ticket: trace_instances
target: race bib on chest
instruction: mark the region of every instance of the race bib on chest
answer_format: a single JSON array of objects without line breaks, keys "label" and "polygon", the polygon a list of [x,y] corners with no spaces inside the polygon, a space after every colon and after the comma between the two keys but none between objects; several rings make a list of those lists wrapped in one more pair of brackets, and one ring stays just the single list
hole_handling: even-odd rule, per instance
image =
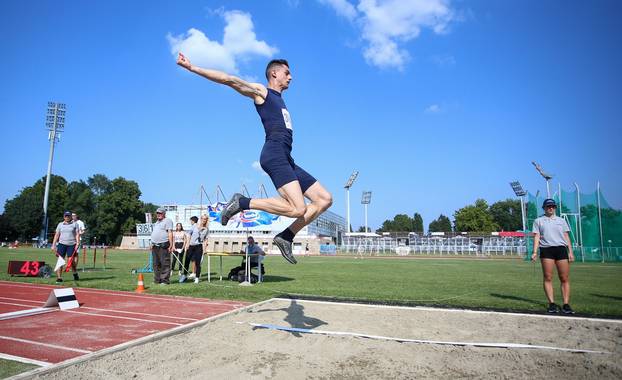
[{"label": "race bib on chest", "polygon": [[287,109],[283,108],[282,107],[282,112],[284,121],[287,129],[293,130],[292,125],[292,123],[290,115]]}]

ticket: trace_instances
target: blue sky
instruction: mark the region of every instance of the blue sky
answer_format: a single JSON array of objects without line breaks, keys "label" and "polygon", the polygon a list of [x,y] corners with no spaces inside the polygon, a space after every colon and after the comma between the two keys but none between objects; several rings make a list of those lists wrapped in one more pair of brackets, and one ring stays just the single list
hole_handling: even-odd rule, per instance
[{"label": "blue sky", "polygon": [[0,2],[0,34],[4,45],[0,68],[0,106],[3,167],[0,185],[0,206],[46,173],[49,142],[44,128],[46,105],[50,99],[68,104],[66,130],[56,150],[53,172],[70,180],[84,179],[96,173],[136,180],[143,193],[142,199],[156,204],[199,202],[199,185],[204,185],[211,197],[218,183],[229,197],[243,182],[254,194],[262,182],[272,196],[276,194],[269,178],[254,168],[263,142],[263,129],[250,99],[177,68],[173,52],[181,48],[194,63],[227,70],[249,80],[261,81],[267,60],[282,57],[289,60],[294,80],[284,96],[294,124],[294,158],[335,194],[332,211],[345,216],[344,183],[354,168],[361,173],[351,192],[352,227],[363,225],[362,190],[373,190],[368,220],[373,229],[398,213],[422,213],[425,225],[442,213],[447,215],[480,197],[492,202],[514,196],[507,182],[518,179],[532,193],[546,188],[530,162],[538,161],[568,190],[577,182],[583,191],[592,192],[598,180],[610,205],[622,209],[622,181],[620,170],[622,99],[622,26],[618,19],[622,6],[619,1],[356,1],[352,0],[294,1],[114,1]]}]

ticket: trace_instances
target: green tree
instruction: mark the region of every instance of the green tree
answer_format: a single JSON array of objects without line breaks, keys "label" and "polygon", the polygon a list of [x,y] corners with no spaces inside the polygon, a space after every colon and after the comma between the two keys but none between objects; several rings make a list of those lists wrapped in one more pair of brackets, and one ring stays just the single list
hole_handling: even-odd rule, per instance
[{"label": "green tree", "polygon": [[498,230],[499,226],[494,221],[486,201],[482,199],[477,199],[474,205],[465,206],[454,213],[455,225],[455,230],[465,232],[490,232]]},{"label": "green tree", "polygon": [[452,232],[452,227],[450,219],[446,216],[442,214],[440,214],[440,216],[435,220],[430,223],[428,229],[429,232]]},{"label": "green tree", "polygon": [[141,193],[138,185],[135,181],[127,180],[121,176],[111,181],[109,185],[104,184],[107,191],[99,191],[99,195],[96,196],[96,206],[94,216],[94,221],[91,232],[91,236],[96,237],[99,242],[104,242],[119,245],[123,233],[135,232],[135,224],[141,222],[144,217],[142,213],[144,209],[144,204],[139,200]]},{"label": "green tree", "polygon": [[0,240],[3,242],[11,242],[18,238],[17,232],[9,222],[4,214],[0,214]]},{"label": "green tree", "polygon": [[415,213],[413,217],[413,227],[412,231],[416,232],[421,233],[424,231],[423,220],[422,216],[418,213]]},{"label": "green tree", "polygon": [[[42,227],[43,217],[43,202],[46,178],[42,177],[32,186],[24,188],[16,197],[5,202],[5,209],[4,216],[7,222],[17,233],[18,237],[22,240],[28,240],[39,235]],[[62,176],[52,175],[51,177],[48,201],[48,231],[52,234],[57,224],[61,221],[63,212],[67,204],[68,195],[67,192],[67,182]]]},{"label": "green tree", "polygon": [[408,232],[413,231],[413,221],[408,215],[402,214],[397,214],[393,220],[385,220],[382,225],[382,227],[377,231],[382,232]]},{"label": "green tree", "polygon": [[490,213],[495,223],[504,231],[516,231],[522,229],[522,220],[520,200],[507,199],[505,200],[496,202],[490,206]]}]

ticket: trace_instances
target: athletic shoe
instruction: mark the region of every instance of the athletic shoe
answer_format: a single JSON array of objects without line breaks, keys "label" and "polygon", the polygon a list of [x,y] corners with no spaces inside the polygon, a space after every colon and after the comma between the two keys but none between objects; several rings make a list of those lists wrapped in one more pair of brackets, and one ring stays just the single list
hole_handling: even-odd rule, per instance
[{"label": "athletic shoe", "polygon": [[200,278],[195,278],[194,281],[195,284],[198,284],[200,280],[198,279]]},{"label": "athletic shoe", "polygon": [[179,283],[182,283],[186,281],[187,277],[185,275],[181,275],[179,279]]},{"label": "athletic shoe", "polygon": [[196,274],[194,273],[192,273],[188,276],[189,277],[187,278],[191,280],[196,278]]},{"label": "athletic shoe", "polygon": [[166,286],[170,284],[167,283],[163,283],[163,282],[158,285],[162,286]]},{"label": "athletic shoe", "polygon": [[73,277],[74,281],[78,281],[79,280],[79,276],[78,273],[73,273]]},{"label": "athletic shoe", "polygon": [[57,278],[56,281],[56,283],[62,283],[63,282],[62,278]]},{"label": "athletic shoe", "polygon": [[552,314],[555,313],[559,313],[560,311],[560,309],[558,305],[554,303],[550,303],[547,309],[547,312]]},{"label": "athletic shoe", "polygon": [[288,262],[296,265],[297,261],[293,255],[292,250],[292,242],[290,242],[278,235],[273,239],[273,244],[278,247],[282,255]]},{"label": "athletic shoe", "polygon": [[230,218],[242,210],[239,204],[240,198],[244,196],[239,193],[235,193],[230,200],[224,207],[221,213],[221,225],[226,226]]},{"label": "athletic shoe", "polygon": [[562,313],[567,314],[573,314],[575,313],[573,309],[571,308],[569,304],[564,304],[562,307]]}]

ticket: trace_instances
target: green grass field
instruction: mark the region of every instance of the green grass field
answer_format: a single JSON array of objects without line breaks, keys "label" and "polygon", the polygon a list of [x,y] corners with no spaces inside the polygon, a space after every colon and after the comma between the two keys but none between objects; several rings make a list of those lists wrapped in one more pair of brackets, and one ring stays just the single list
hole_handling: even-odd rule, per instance
[{"label": "green grass field", "polygon": [[[177,273],[172,276],[171,286],[154,286],[152,274],[145,274],[145,283],[148,293],[152,293],[235,300],[257,301],[279,296],[292,296],[323,297],[356,301],[366,301],[392,304],[445,306],[516,311],[543,312],[546,302],[541,285],[541,274],[539,265],[516,259],[478,259],[376,258],[356,259],[352,257],[300,257],[298,265],[290,265],[279,256],[264,260],[267,272],[264,283],[250,287],[239,287],[236,282],[213,280],[218,273],[219,259],[212,256],[212,283],[207,283],[205,272],[199,284],[189,283],[179,284]],[[571,270],[572,304],[579,315],[622,318],[622,264],[573,263]],[[85,273],[80,269],[80,281],[74,284],[70,274],[65,273],[65,285],[131,291],[136,288],[137,275],[129,273],[131,269],[145,266],[148,260],[147,251],[108,251],[106,271],[103,270],[103,251],[99,250],[97,266],[92,270],[92,252],[90,250]],[[4,248],[0,250],[0,266],[7,268],[8,260],[43,260],[53,266],[56,260],[50,251],[30,248],[11,250]],[[0,274],[1,280],[53,284],[55,279],[12,277],[5,273]],[[224,276],[233,267],[239,265],[240,259],[224,257],[223,262]],[[562,301],[556,281],[556,301]],[[203,272],[208,270],[204,261]]]}]

